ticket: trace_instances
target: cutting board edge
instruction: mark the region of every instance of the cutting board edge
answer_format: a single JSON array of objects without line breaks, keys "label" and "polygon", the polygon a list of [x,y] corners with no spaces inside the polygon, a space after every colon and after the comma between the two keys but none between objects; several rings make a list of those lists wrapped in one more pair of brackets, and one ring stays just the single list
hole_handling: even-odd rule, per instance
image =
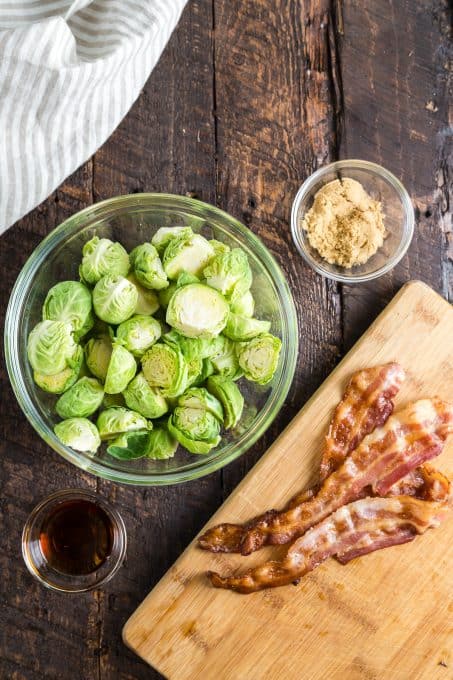
[{"label": "cutting board edge", "polygon": [[[246,483],[248,478],[272,452],[273,448],[278,446],[288,433],[294,423],[310,406],[317,398],[321,390],[325,389],[327,383],[335,380],[337,373],[341,371],[343,365],[354,351],[364,343],[381,321],[383,317],[387,316],[403,297],[414,290],[423,290],[426,299],[427,294],[432,298],[443,302],[450,313],[452,309],[447,300],[421,280],[411,280],[405,283],[376,318],[358,339],[318,388],[302,407],[269,448],[224,501],[218,509],[194,537],[175,561],[169,568],[176,567],[187,551],[196,542],[197,536],[203,532],[207,526],[213,523],[225,504],[230,501],[231,497],[239,492]],[[125,623],[122,630],[122,639],[127,648],[140,656],[147,663],[158,671],[164,674],[158,662],[150,662],[140,655],[139,651],[141,644],[134,644],[128,639],[129,631],[140,616],[148,600],[157,589],[161,586],[168,573],[168,569],[146,596],[141,603]],[[178,595],[168,601],[168,609],[171,608]],[[166,612],[162,612],[163,618]]]}]

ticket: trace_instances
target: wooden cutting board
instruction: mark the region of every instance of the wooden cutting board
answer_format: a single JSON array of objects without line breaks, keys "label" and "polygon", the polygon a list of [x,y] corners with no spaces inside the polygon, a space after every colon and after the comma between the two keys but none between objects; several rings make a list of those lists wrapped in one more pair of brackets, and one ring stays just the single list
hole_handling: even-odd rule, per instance
[{"label": "wooden cutting board", "polygon": [[[191,544],[127,622],[123,631],[124,643],[171,680],[417,680],[446,680],[453,677],[453,516],[441,526],[410,543],[371,554],[342,567],[332,559],[302,579],[301,584],[245,595],[212,588],[203,573],[210,568],[223,573],[252,566],[280,548],[270,548],[248,557],[209,554]],[[209,525],[224,521],[243,521],[271,507],[280,507],[293,493],[315,481],[328,420],[352,371],[397,359],[407,371],[406,381],[396,401],[399,406],[412,399],[437,395],[453,400],[453,311],[449,304],[422,282],[407,283],[212,518]],[[453,477],[453,440],[452,436],[435,465]]]}]

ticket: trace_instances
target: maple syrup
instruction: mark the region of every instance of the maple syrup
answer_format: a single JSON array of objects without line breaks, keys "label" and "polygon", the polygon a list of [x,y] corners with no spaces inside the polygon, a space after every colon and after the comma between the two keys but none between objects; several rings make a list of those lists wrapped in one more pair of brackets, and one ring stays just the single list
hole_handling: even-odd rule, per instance
[{"label": "maple syrup", "polygon": [[108,559],[112,551],[114,536],[114,528],[111,519],[103,508],[94,501],[81,498],[63,501],[51,508],[41,525],[39,535],[40,546],[44,557],[50,567],[61,573],[73,576],[90,574],[98,570]]}]

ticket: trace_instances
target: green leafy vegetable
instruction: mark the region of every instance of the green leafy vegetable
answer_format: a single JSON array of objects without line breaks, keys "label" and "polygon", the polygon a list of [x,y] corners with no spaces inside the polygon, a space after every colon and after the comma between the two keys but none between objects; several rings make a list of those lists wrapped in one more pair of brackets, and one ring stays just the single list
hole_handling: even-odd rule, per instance
[{"label": "green leafy vegetable", "polygon": [[140,284],[146,288],[158,290],[164,289],[168,287],[169,283],[161,262],[157,249],[150,243],[145,243],[134,248],[130,254],[130,261],[136,277]]},{"label": "green leafy vegetable", "polygon": [[214,255],[214,250],[207,240],[202,236],[198,234],[193,234],[189,236],[182,236],[172,239],[166,248],[163,257],[163,267],[169,279],[176,280],[183,271],[198,276],[202,273],[204,268]]},{"label": "green leafy vegetable", "polygon": [[220,442],[220,424],[218,419],[211,413],[203,409],[184,407],[177,407],[169,418],[168,423],[168,429],[171,435],[183,446],[192,453],[199,454],[206,454]]},{"label": "green leafy vegetable", "polygon": [[93,375],[103,382],[105,381],[113,349],[111,338],[107,335],[103,335],[95,338],[91,338],[85,346],[85,355],[87,367]]},{"label": "green leafy vegetable", "polygon": [[97,428],[92,422],[85,418],[71,418],[55,424],[54,431],[59,440],[65,445],[70,447],[75,450],[83,452],[95,453],[101,444],[101,440]]},{"label": "green leafy vegetable", "polygon": [[78,345],[73,361],[73,367],[69,367],[60,372],[53,375],[46,375],[36,371],[34,371],[33,376],[35,382],[40,388],[49,393],[60,394],[64,392],[74,384],[80,375],[83,361],[83,349]]},{"label": "green leafy vegetable", "polygon": [[137,288],[127,279],[121,276],[112,276],[106,275],[97,282],[93,290],[93,304],[95,312],[100,319],[110,324],[119,324],[131,317],[135,311],[138,300],[138,295]]},{"label": "green leafy vegetable", "polygon": [[123,391],[136,374],[137,366],[133,355],[127,349],[117,342],[113,342],[112,352],[105,379],[104,389],[106,393],[113,394],[117,394]]},{"label": "green leafy vegetable", "polygon": [[232,250],[218,254],[212,259],[204,270],[203,275],[208,285],[216,289],[227,297],[235,296],[240,297],[249,289],[252,283],[252,274],[246,253],[238,247]]},{"label": "green leafy vegetable", "polygon": [[73,337],[71,324],[63,321],[58,321],[46,320],[37,324],[30,334],[28,339],[27,352],[29,361],[33,369],[37,372],[44,375],[54,375],[63,371],[67,368],[73,368],[77,365],[78,359],[78,349]]},{"label": "green leafy vegetable", "polygon": [[130,273],[126,278],[136,287],[137,293],[137,302],[135,307],[134,314],[139,315],[152,315],[158,310],[160,305],[158,296],[155,291],[143,287],[138,281],[134,273]]},{"label": "green leafy vegetable", "polygon": [[187,386],[188,376],[188,368],[187,363],[180,349],[179,348],[158,342],[151,347],[145,354],[142,359],[142,366],[144,375],[148,383],[152,387],[160,387],[163,395],[169,397],[176,397],[183,393]]},{"label": "green leafy vegetable", "polygon": [[148,448],[146,452],[146,457],[155,460],[163,460],[171,458],[174,456],[178,446],[178,441],[171,435],[166,427],[162,425],[155,427],[149,434]]},{"label": "green leafy vegetable", "polygon": [[146,430],[137,430],[123,433],[112,442],[107,448],[107,452],[112,456],[118,459],[125,460],[130,460],[144,457],[149,449],[150,443],[150,436],[152,435],[152,431]]},{"label": "green leafy vegetable", "polygon": [[84,245],[82,252],[83,258],[79,269],[79,273],[82,281],[91,285],[95,284],[103,277],[107,275],[114,276],[126,276],[130,268],[129,257],[126,251],[120,243],[104,238],[100,239],[96,235]]},{"label": "green leafy vegetable", "polygon": [[191,337],[197,337],[212,338],[219,334],[225,326],[229,312],[229,306],[221,294],[208,286],[201,284],[189,284],[176,290],[167,307],[166,322],[184,336]]},{"label": "green leafy vegetable", "polygon": [[242,415],[244,404],[244,399],[238,387],[234,381],[218,376],[213,375],[208,378],[207,383],[207,387],[210,393],[216,397],[223,407],[224,417],[224,425],[227,430],[237,425]]},{"label": "green leafy vegetable", "polygon": [[236,314],[230,313],[228,317],[224,331],[224,335],[234,341],[244,341],[249,340],[261,334],[266,333],[270,330],[271,324],[269,321],[243,317]]},{"label": "green leafy vegetable", "polygon": [[123,394],[127,406],[131,409],[136,411],[147,418],[151,419],[158,418],[168,412],[169,406],[159,387],[151,387],[148,383],[143,373],[139,372],[135,377],[128,385]]},{"label": "green leafy vegetable", "polygon": [[119,342],[136,357],[140,357],[161,337],[161,326],[159,322],[151,316],[135,315],[118,326],[116,336],[118,342]]},{"label": "green leafy vegetable", "polygon": [[212,394],[207,389],[199,387],[190,387],[184,394],[179,397],[178,402],[178,406],[205,410],[212,414],[221,422],[223,422],[224,416],[221,402]]},{"label": "green leafy vegetable", "polygon": [[123,433],[136,430],[144,430],[152,428],[152,424],[147,421],[141,414],[123,407],[110,407],[99,414],[96,422],[99,433],[102,440],[112,439]]},{"label": "green leafy vegetable", "polygon": [[265,333],[245,343],[240,343],[238,350],[238,358],[240,367],[243,369],[245,377],[249,380],[264,385],[271,381],[277,368],[281,346],[281,340],[269,333]]},{"label": "green leafy vegetable", "polygon": [[82,377],[59,398],[55,406],[57,414],[62,418],[83,417],[87,417],[93,414],[100,406],[103,400],[104,392],[102,385],[94,378]]},{"label": "green leafy vegetable", "polygon": [[92,328],[94,321],[92,310],[92,303],[91,292],[86,286],[79,282],[75,281],[63,281],[53,286],[49,291],[44,302],[42,310],[43,320],[63,321],[71,324],[74,337],[77,341],[87,333]]},{"label": "green leafy vegetable", "polygon": [[169,243],[176,238],[187,238],[192,236],[193,234],[191,227],[183,226],[177,226],[175,227],[163,227],[159,228],[152,238],[151,243],[157,250],[160,256],[162,256]]}]

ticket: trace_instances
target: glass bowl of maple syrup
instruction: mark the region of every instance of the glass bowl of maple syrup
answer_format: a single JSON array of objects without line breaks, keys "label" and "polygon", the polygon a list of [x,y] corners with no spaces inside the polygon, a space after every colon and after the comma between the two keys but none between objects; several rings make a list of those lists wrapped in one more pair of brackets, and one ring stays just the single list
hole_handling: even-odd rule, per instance
[{"label": "glass bowl of maple syrup", "polygon": [[32,511],[24,527],[22,537],[22,552],[25,563],[31,574],[47,588],[63,592],[84,592],[98,588],[111,579],[121,566],[126,553],[127,537],[124,523],[119,513],[107,502],[95,493],[85,489],[67,489],[52,494],[39,503]]}]

